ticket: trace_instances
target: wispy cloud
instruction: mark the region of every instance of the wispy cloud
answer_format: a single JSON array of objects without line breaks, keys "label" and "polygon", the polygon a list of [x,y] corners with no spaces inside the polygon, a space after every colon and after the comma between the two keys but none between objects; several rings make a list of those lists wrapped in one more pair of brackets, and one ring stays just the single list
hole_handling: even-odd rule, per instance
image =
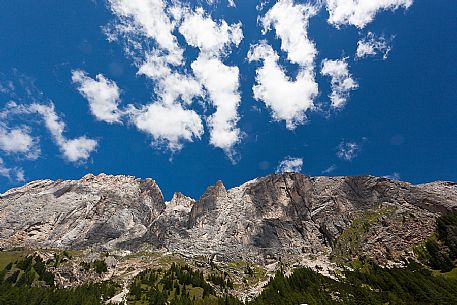
[{"label": "wispy cloud", "polygon": [[278,164],[278,166],[276,170],[277,173],[292,172],[301,172],[303,164],[303,159],[301,158],[296,158],[288,156]]},{"label": "wispy cloud", "polygon": [[360,150],[360,144],[359,144],[355,142],[349,142],[341,141],[337,148],[337,157],[341,159],[346,161],[350,161],[354,159],[358,154]]},{"label": "wispy cloud", "polygon": [[[86,161],[97,146],[97,141],[84,136],[73,139],[69,139],[63,135],[66,125],[56,112],[53,103],[45,104],[34,103],[30,104],[17,104],[14,102],[10,102],[0,113],[0,117],[8,120],[10,116],[20,116],[20,119],[24,120],[26,115],[39,115],[44,122],[45,126],[51,134],[54,141],[57,145],[63,156],[68,161],[77,163]],[[24,149],[24,144],[22,144],[22,149]]]},{"label": "wispy cloud", "polygon": [[0,156],[0,176],[2,176],[10,180],[11,181],[21,182],[25,181],[25,177],[23,169],[19,167],[10,168],[5,165],[3,160]]},{"label": "wispy cloud", "polygon": [[333,164],[331,165],[320,173],[324,174],[329,174],[333,172],[337,169],[337,166]]},{"label": "wispy cloud", "polygon": [[385,175],[384,177],[389,179],[396,180],[400,180],[401,178],[401,177],[400,173],[396,172],[393,173],[389,175]]},{"label": "wispy cloud", "polygon": [[367,35],[367,36],[358,41],[357,45],[356,58],[360,59],[366,57],[372,56],[376,56],[377,54],[381,54],[383,59],[386,60],[391,50],[390,42],[392,41],[393,37],[388,40],[383,36],[376,36],[374,33],[370,32]]}]

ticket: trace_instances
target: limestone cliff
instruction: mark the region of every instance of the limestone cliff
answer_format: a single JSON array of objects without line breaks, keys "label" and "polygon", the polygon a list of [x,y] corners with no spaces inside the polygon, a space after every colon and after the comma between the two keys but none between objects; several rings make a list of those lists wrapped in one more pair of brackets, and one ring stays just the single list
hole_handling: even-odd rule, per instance
[{"label": "limestone cliff", "polygon": [[187,255],[206,255],[222,260],[253,260],[261,262],[276,260],[285,255],[334,257],[339,260],[348,260],[362,256],[369,256],[381,262],[394,261],[409,253],[413,247],[423,241],[433,232],[435,219],[438,215],[457,209],[457,184],[450,182],[440,182],[418,185],[373,176],[351,177],[309,177],[296,173],[283,173],[254,179],[240,186],[227,190],[221,181],[212,186],[196,201],[179,193],[175,194],[170,202],[165,202],[161,192],[154,180],[122,176],[87,175],[80,180],[58,181],[45,180],[32,182],[22,187],[10,190],[0,197],[0,242],[2,247],[24,246],[31,247],[76,248],[99,247],[105,249],[126,248],[132,250],[150,247],[157,249],[165,249]]}]

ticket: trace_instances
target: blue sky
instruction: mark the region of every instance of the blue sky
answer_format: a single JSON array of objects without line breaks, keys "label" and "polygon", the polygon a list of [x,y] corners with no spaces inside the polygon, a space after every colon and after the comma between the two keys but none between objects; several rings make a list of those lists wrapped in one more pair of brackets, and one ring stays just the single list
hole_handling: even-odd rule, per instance
[{"label": "blue sky", "polygon": [[281,0],[277,1],[223,0],[203,1],[130,0],[26,1],[2,1],[0,5],[0,192],[36,179],[78,179],[87,173],[125,174],[156,179],[168,200],[175,190],[198,198],[207,186],[220,179],[230,188],[250,179],[277,171],[296,170],[308,175],[369,175],[387,176],[416,183],[438,180],[457,181],[457,5],[456,1],[368,0],[358,2],[335,0],[315,1]]}]

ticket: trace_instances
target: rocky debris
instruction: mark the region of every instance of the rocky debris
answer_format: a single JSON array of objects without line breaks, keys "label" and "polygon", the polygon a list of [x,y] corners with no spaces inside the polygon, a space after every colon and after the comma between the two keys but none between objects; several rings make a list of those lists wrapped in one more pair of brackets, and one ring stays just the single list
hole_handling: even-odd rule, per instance
[{"label": "rocky debris", "polygon": [[221,181],[212,186],[196,201],[180,193],[175,193],[170,202],[165,202],[161,192],[154,180],[123,176],[87,175],[80,180],[58,181],[44,180],[32,182],[22,187],[10,190],[0,197],[0,244],[4,247],[20,246],[35,247],[76,248],[98,247],[111,250],[122,249],[137,251],[143,247],[163,249],[191,256],[207,256],[216,261],[241,260],[270,264],[285,256],[295,256],[302,260],[309,260],[319,256],[329,257],[330,253],[344,261],[365,255],[382,262],[394,261],[409,253],[412,247],[423,241],[433,232],[435,219],[438,215],[457,209],[457,184],[450,182],[436,182],[419,185],[384,178],[368,176],[352,177],[309,177],[296,173],[274,174],[249,181],[240,186],[227,190]]}]

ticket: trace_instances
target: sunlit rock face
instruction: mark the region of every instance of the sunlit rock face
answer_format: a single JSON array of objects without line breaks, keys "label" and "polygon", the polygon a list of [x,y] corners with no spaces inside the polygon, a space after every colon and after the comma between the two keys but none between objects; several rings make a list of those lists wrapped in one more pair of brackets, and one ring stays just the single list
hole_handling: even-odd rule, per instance
[{"label": "sunlit rock face", "polygon": [[171,201],[165,202],[161,192],[154,180],[148,179],[143,180],[127,176],[87,175],[80,180],[56,181],[47,180],[35,181],[7,192],[0,197],[0,241],[2,247],[24,246],[29,247],[127,249],[134,251],[143,248],[164,249],[192,256],[205,255],[220,260],[248,260],[262,262],[276,260],[285,255],[338,257],[343,260],[356,258],[362,255],[371,257],[380,262],[395,261],[411,252],[412,247],[425,240],[435,230],[435,218],[444,213],[457,209],[457,184],[449,182],[437,182],[421,185],[415,185],[385,178],[367,176],[357,177],[310,177],[295,173],[284,173],[258,178],[227,190],[221,180],[211,185],[198,201],[176,192]]},{"label": "sunlit rock face", "polygon": [[0,200],[0,236],[3,246],[18,245],[42,247],[52,247],[79,248],[100,245],[107,247],[115,247],[119,243],[129,239],[144,235],[153,220],[157,218],[165,210],[165,203],[161,192],[154,180],[150,179],[141,180],[134,177],[120,176],[111,176],[102,174],[97,176],[87,175],[80,180],[54,181],[48,180],[34,181],[22,187],[11,190],[3,194]]}]

